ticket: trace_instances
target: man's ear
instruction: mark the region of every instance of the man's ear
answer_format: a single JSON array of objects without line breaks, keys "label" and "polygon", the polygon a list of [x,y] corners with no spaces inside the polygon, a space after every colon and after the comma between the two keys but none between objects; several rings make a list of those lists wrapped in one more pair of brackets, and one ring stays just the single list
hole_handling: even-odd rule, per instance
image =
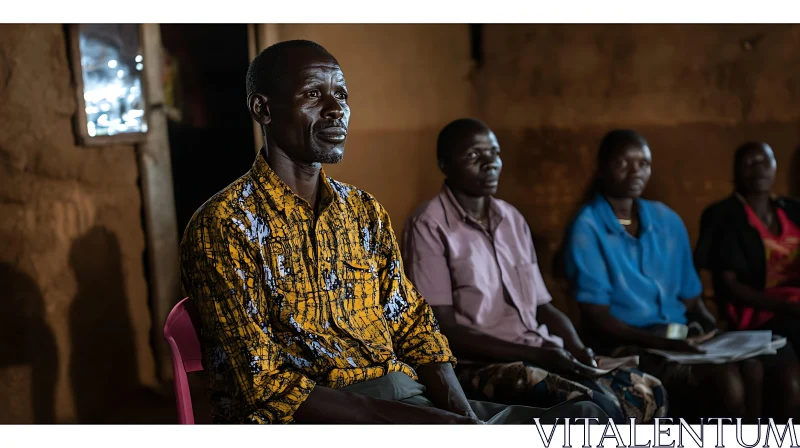
[{"label": "man's ear", "polygon": [[248,98],[248,108],[251,116],[255,121],[263,126],[269,125],[271,122],[271,115],[269,107],[268,98],[264,95],[260,93],[251,93]]}]

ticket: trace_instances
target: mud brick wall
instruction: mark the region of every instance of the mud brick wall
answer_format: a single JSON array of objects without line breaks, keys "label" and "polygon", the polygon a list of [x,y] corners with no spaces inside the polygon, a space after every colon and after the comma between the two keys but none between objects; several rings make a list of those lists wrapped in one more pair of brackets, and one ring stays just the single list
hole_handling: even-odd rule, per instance
[{"label": "mud brick wall", "polygon": [[141,386],[155,384],[155,371],[149,343],[150,322],[143,258],[145,244],[142,226],[137,162],[134,146],[76,147],[72,122],[77,105],[69,68],[64,29],[59,25],[0,25],[0,423],[97,421],[118,402]]}]

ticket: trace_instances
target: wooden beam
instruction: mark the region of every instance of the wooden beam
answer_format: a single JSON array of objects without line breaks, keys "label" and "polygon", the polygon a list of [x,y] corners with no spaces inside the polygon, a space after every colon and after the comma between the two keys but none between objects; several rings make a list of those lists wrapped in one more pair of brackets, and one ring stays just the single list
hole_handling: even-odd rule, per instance
[{"label": "wooden beam", "polygon": [[[252,61],[261,50],[258,44],[258,39],[257,37],[258,31],[257,29],[259,25],[255,24],[248,24],[248,46],[249,60]],[[260,126],[255,120],[251,120],[253,125],[255,153],[257,153],[263,144],[263,137]]]},{"label": "wooden beam", "polygon": [[[275,43],[279,42],[279,24],[248,24],[248,48],[251,61],[263,50]],[[253,120],[253,125],[255,148],[256,154],[263,145],[263,135],[260,126]]]},{"label": "wooden beam", "polygon": [[137,146],[137,153],[141,183],[144,213],[150,293],[152,300],[152,332],[155,342],[155,358],[158,376],[162,381],[172,377],[171,360],[168,347],[163,339],[163,326],[169,311],[180,299],[180,270],[178,234],[166,113],[164,106],[162,51],[160,24],[144,24],[142,28],[144,68],[146,98],[149,104],[147,117],[148,129],[146,141]]},{"label": "wooden beam", "polygon": [[257,36],[258,50],[259,52],[280,41],[280,24],[257,24]]}]

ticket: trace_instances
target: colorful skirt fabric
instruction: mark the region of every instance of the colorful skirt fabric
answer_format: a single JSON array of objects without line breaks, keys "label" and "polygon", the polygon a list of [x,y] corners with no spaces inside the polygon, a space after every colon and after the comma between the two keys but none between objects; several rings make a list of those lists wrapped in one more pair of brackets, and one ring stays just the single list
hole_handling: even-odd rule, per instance
[{"label": "colorful skirt fabric", "polygon": [[654,418],[666,416],[668,403],[666,390],[657,378],[635,369],[619,369],[597,378],[589,378],[576,375],[565,375],[551,373],[532,364],[522,362],[459,366],[457,370],[458,379],[468,396],[474,399],[510,405],[523,405],[539,407],[550,407],[581,395],[586,395],[617,423],[630,423],[629,418],[635,418],[638,423],[652,422]]}]

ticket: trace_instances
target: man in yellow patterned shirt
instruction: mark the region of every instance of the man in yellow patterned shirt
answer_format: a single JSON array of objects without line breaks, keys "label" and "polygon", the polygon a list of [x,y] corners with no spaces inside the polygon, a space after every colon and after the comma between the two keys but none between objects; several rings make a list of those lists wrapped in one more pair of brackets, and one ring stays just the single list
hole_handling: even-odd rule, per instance
[{"label": "man in yellow patterned shirt", "polygon": [[[289,423],[472,423],[529,420],[543,410],[468,402],[451,368],[455,360],[428,306],[405,276],[388,213],[370,194],[326,177],[320,164],[341,161],[350,117],[345,80],[337,61],[322,47],[309,41],[288,41],[268,47],[251,64],[247,77],[248,105],[252,116],[263,128],[265,143],[250,171],[205,203],[194,215],[185,232],[180,249],[184,289],[200,311],[204,364],[208,373],[214,420],[218,422]],[[580,415],[597,416],[599,411],[586,402],[571,406]]]}]

